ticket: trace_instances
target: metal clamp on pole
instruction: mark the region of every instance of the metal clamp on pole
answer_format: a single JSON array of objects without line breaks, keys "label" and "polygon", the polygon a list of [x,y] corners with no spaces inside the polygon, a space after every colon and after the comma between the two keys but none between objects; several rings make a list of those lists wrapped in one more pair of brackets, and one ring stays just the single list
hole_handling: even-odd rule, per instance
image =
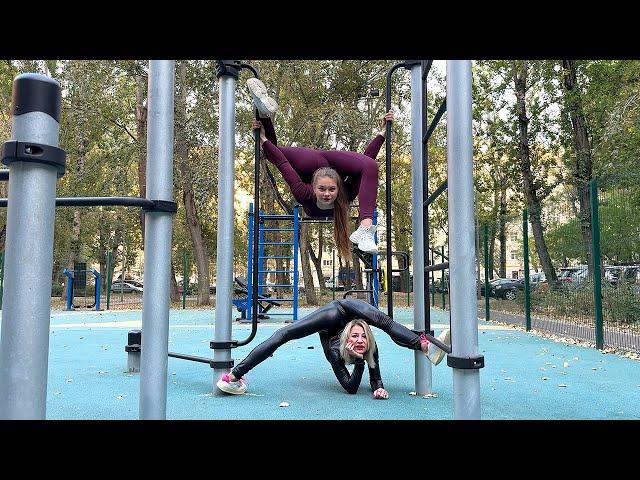
[{"label": "metal clamp on pole", "polygon": [[219,78],[222,76],[230,76],[237,80],[239,75],[239,72],[242,67],[241,62],[236,60],[216,60],[216,77]]},{"label": "metal clamp on pole", "polygon": [[151,200],[153,203],[153,205],[148,207],[143,207],[142,210],[146,212],[162,212],[177,213],[177,203],[173,201],[161,200]]},{"label": "metal clamp on pole", "polygon": [[2,152],[2,163],[9,166],[12,162],[19,161],[40,163],[50,165],[56,167],[58,179],[64,175],[66,167],[66,153],[63,149],[50,145],[31,142],[8,141],[3,143]]},{"label": "metal clamp on pole", "polygon": [[449,355],[447,357],[447,366],[458,369],[465,369],[469,370],[474,369],[479,369],[484,367],[484,356],[470,357],[457,357]]},{"label": "metal clamp on pole", "polygon": [[210,367],[214,369],[224,369],[229,370],[233,368],[234,366],[234,360],[224,361],[217,361],[211,360],[209,363]]}]

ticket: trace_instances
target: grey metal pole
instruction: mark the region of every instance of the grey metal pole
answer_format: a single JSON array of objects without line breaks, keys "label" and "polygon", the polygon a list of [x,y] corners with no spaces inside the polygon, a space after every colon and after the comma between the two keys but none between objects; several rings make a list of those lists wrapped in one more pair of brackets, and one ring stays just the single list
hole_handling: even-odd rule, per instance
[{"label": "grey metal pole", "polygon": [[[232,317],[234,216],[234,188],[235,172],[234,168],[235,134],[235,93],[237,77],[230,75],[221,75],[219,79],[219,105],[220,109],[219,128],[220,147],[218,177],[218,210],[217,253],[216,298],[214,341],[219,342],[231,341]],[[214,362],[231,362],[231,349],[214,349]],[[215,385],[220,375],[228,372],[229,368],[213,368],[213,392],[219,392]]]},{"label": "grey metal pole", "polygon": [[[45,419],[46,407],[52,270],[57,168],[50,164],[17,160],[9,164],[8,204],[6,232],[2,327],[0,345],[0,419]],[[59,142],[61,92],[60,85],[54,79],[38,74],[23,74],[15,78],[13,86],[12,141],[29,142],[57,147]]]},{"label": "grey metal pole", "polygon": [[[423,100],[422,65],[418,63],[411,67],[411,126],[412,174],[412,221],[413,243],[413,275],[414,307],[414,329],[419,330],[424,330],[425,326],[424,269],[425,264],[424,253],[423,225],[423,144],[422,137],[423,111],[422,104]],[[417,394],[422,395],[431,393],[432,373],[431,364],[420,350],[414,352],[415,364],[415,385]]]},{"label": "grey metal pole", "polygon": [[[448,108],[447,123],[448,186],[449,190],[448,216],[449,221],[450,304],[452,331],[452,355],[460,359],[472,359],[478,356],[477,309],[476,297],[474,200],[473,179],[472,106],[472,91],[471,62],[467,60],[447,61],[447,104]],[[480,393],[479,372],[477,368],[453,368],[454,408],[454,419],[480,419]]]},{"label": "grey metal pole", "polygon": [[[140,365],[140,380],[139,419],[166,419],[168,353],[168,340],[170,296],[171,252],[173,213],[154,211],[145,213],[144,283],[142,327],[142,343]],[[174,60],[153,60],[149,62],[148,100],[147,169],[146,197],[149,199],[173,202],[174,97],[175,65]]]}]

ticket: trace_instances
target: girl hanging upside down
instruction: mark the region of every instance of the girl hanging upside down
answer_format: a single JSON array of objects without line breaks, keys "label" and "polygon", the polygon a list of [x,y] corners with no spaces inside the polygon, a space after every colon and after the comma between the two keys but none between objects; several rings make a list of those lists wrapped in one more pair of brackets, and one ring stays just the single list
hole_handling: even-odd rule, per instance
[{"label": "girl hanging upside down", "polygon": [[[414,350],[421,350],[434,365],[440,364],[445,352],[430,341],[434,338],[424,333],[419,334],[398,323],[371,305],[361,300],[336,300],[295,322],[279,329],[269,338],[257,346],[228,374],[223,374],[216,385],[222,391],[231,394],[244,394],[247,389],[247,383],[243,377],[249,371],[273,354],[277,348],[289,341],[318,333],[325,356],[330,363],[339,382],[348,393],[355,394],[359,388],[364,370],[365,361],[368,365],[370,384],[375,399],[387,399],[389,395],[385,389],[380,374],[378,352],[375,340],[369,324],[379,328],[389,335],[396,344]],[[446,328],[438,337],[439,341],[448,345],[450,341],[450,331]],[[349,373],[345,364],[354,364],[353,373]]]},{"label": "girl hanging upside down", "polygon": [[[367,147],[364,153],[338,150],[323,150],[300,147],[288,147],[278,146],[272,118],[278,107],[276,101],[268,95],[265,85],[256,78],[251,78],[246,82],[261,121],[254,120],[253,129],[260,129],[260,143],[267,159],[276,166],[289,186],[294,197],[302,206],[307,215],[317,218],[334,217],[334,238],[340,257],[346,260],[351,257],[349,240],[361,250],[373,254],[378,253],[374,235],[376,226],[372,224],[377,195],[378,181],[378,166],[375,159],[385,139],[386,132],[384,124],[394,121],[393,113],[389,112],[384,115],[383,128]],[[359,228],[349,236],[348,219],[348,206],[357,196],[359,200]]]}]

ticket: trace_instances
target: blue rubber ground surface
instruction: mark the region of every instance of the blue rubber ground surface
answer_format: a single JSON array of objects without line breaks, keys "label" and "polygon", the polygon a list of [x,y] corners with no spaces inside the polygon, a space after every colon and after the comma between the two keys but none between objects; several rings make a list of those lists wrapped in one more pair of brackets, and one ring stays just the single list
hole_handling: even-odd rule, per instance
[{"label": "blue rubber ground surface", "polygon": [[[414,352],[397,346],[382,331],[374,330],[380,351],[382,378],[391,397],[385,401],[372,399],[366,372],[357,395],[349,395],[340,386],[323,354],[317,335],[290,342],[247,375],[249,390],[245,396],[221,396],[213,393],[213,373],[208,365],[169,358],[166,419],[453,419],[453,375],[445,360],[433,370],[433,388],[438,397],[426,398],[409,394],[414,388]],[[562,343],[479,320],[479,347],[485,358],[485,368],[480,371],[481,419],[640,419],[640,362],[613,354],[604,354],[594,349]],[[142,312],[53,312],[51,322],[47,419],[138,419],[139,375],[126,373],[127,359],[124,349],[129,329],[140,328]],[[169,351],[212,357],[209,341],[213,339],[213,311],[174,310],[170,314]],[[231,351],[236,363],[256,345],[282,326],[282,319],[260,323],[258,333],[252,344]],[[432,311],[432,325],[438,334],[449,318],[439,311]],[[394,318],[412,328],[412,310],[398,308]],[[249,333],[249,326],[234,322],[233,339],[245,339]],[[281,402],[287,402],[289,407],[280,407]],[[301,316],[311,311],[303,308]]]}]

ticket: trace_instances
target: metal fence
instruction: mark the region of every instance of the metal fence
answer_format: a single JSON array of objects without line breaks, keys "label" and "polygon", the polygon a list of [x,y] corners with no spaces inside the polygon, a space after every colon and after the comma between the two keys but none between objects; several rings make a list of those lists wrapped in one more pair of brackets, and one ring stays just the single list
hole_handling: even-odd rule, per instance
[{"label": "metal fence", "polygon": [[[550,278],[540,261],[540,236],[534,234],[534,226],[527,211],[523,212],[520,253],[525,264],[520,279],[485,279],[488,289],[483,284],[480,292],[489,291],[489,306],[481,305],[481,311],[486,318],[512,323],[589,343],[600,349],[609,348],[640,352],[640,215],[640,196],[636,190],[623,188],[598,190],[597,181],[592,181],[582,198],[569,194],[551,200],[541,216],[544,232],[544,241],[556,279]],[[482,253],[483,258],[488,258],[486,245]]]}]

